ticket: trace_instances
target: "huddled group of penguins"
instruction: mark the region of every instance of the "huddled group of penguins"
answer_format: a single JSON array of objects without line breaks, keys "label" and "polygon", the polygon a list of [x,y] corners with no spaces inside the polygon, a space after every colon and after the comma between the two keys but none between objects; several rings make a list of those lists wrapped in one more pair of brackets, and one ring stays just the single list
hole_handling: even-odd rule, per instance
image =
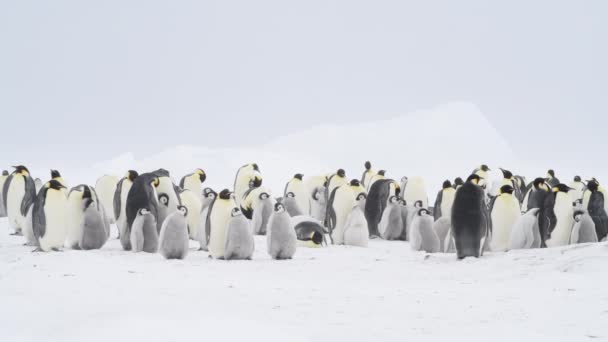
[{"label": "huddled group of penguins", "polygon": [[367,161],[361,179],[349,179],[342,168],[333,173],[304,178],[303,174],[296,174],[286,185],[281,197],[273,197],[270,190],[262,185],[262,175],[257,163],[246,164],[237,170],[233,190],[225,189],[219,192],[204,186],[207,176],[201,168],[183,177],[177,186],[166,169],[140,174],[130,169],[123,178],[105,175],[98,179],[94,187],[84,184],[69,189],[58,171],[51,169],[51,179],[44,184],[38,179],[34,180],[25,166],[15,166],[13,172],[4,171],[0,177],[0,217],[7,217],[13,235],[24,235],[27,245],[36,247],[35,251],[51,251],[66,248],[88,250],[102,248],[110,237],[110,225],[115,222],[122,249],[138,252],[159,253],[167,259],[184,259],[188,253],[190,240],[195,240],[210,257],[218,259],[251,259],[254,251],[254,235],[266,235],[268,254],[274,259],[292,259],[298,246],[319,247],[329,244],[367,247],[370,238],[409,241],[411,248],[417,251],[455,253],[460,258],[482,256],[484,251],[506,251],[512,249],[540,248],[603,241],[608,233],[608,219],[603,189],[595,177],[585,182],[578,176],[568,185],[559,182],[552,170],[528,184],[524,178],[504,169],[502,181],[489,182],[489,166],[481,165],[464,181],[460,178],[444,182],[433,206],[429,206],[426,185],[421,177],[404,177],[399,181],[387,178],[384,170],[374,171]]}]

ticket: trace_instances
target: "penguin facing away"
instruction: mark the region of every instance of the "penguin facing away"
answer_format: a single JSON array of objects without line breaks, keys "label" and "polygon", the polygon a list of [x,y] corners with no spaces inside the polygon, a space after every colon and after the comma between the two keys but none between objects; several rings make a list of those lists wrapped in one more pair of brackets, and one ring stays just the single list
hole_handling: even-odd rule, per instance
[{"label": "penguin facing away", "polygon": [[276,203],[274,212],[269,221],[267,239],[267,250],[269,255],[274,259],[280,260],[283,259],[291,259],[296,252],[297,244],[297,236],[289,216],[281,203]]},{"label": "penguin facing away", "polygon": [[587,208],[586,208],[595,225],[595,228],[598,241],[602,241],[608,234],[608,216],[605,209],[604,195],[599,189],[599,183],[596,181],[590,181],[587,185],[588,190],[591,192],[588,203]]},{"label": "penguin facing away", "polygon": [[344,244],[346,245],[362,247],[367,247],[369,240],[369,231],[364,211],[365,209],[366,196],[364,192],[357,195],[356,202],[346,220],[344,231]]},{"label": "penguin facing away", "polygon": [[434,210],[433,214],[435,221],[445,215],[450,215],[456,191],[449,180],[443,182],[442,188],[437,195],[436,200],[434,206]]},{"label": "penguin facing away", "polygon": [[401,208],[399,205],[397,196],[391,196],[388,204],[384,211],[378,228],[381,237],[386,240],[397,240],[401,237],[403,230],[403,224],[401,212]]},{"label": "penguin facing away", "polygon": [[597,236],[595,224],[590,215],[584,211],[580,210],[574,212],[574,219],[575,223],[572,231],[570,240],[570,244],[589,243],[593,243],[598,242],[598,236]]},{"label": "penguin facing away", "polygon": [[32,224],[33,232],[38,244],[36,251],[43,251],[47,252],[53,250],[58,251],[63,245],[66,234],[66,213],[67,199],[64,191],[65,187],[59,182],[55,180],[51,180],[45,184],[38,195],[34,204],[33,211]]},{"label": "penguin facing away", "polygon": [[413,250],[420,251],[424,251],[428,253],[436,253],[440,252],[440,242],[433,228],[434,219],[429,214],[429,210],[422,208],[418,212],[413,221],[411,229],[410,245]]},{"label": "penguin facing away", "polygon": [[479,186],[480,176],[474,174],[469,177],[466,183],[459,188],[456,193],[452,210],[452,233],[457,253],[457,258],[462,259],[468,257],[478,257],[482,255],[485,242],[489,235],[488,215],[484,212],[486,209],[483,189]]},{"label": "penguin facing away", "polygon": [[548,186],[543,178],[536,178],[531,185],[530,185],[522,204],[522,210],[527,211],[534,208],[543,208],[546,197],[549,195],[549,190]]},{"label": "penguin facing away", "polygon": [[500,189],[500,193],[496,198],[493,205],[491,213],[492,227],[492,233],[490,245],[492,251],[506,251],[509,249],[513,227],[521,215],[521,211],[518,199],[513,195],[514,189],[512,185],[503,185]]},{"label": "penguin facing away", "polygon": [[389,197],[398,195],[397,191],[398,187],[395,186],[395,181],[390,179],[383,179],[375,182],[371,187],[366,199],[365,212],[365,216],[368,224],[370,237],[379,236],[378,226],[381,220],[384,211],[388,203]]},{"label": "penguin facing away", "polygon": [[[121,232],[120,238],[121,244],[124,250],[131,250],[131,230],[136,218],[140,216],[145,216],[141,219],[144,224],[144,228],[148,228],[147,224],[150,223],[150,219],[140,211],[145,208],[148,213],[152,215],[154,219],[154,223],[158,225],[158,216],[159,208],[157,188],[160,186],[160,179],[153,173],[145,173],[138,176],[134,181],[127,195],[125,210],[126,216],[126,224],[124,232]],[[158,236],[158,230],[156,230],[156,236]],[[144,229],[144,233],[148,232]]]},{"label": "penguin facing away", "polygon": [[518,218],[513,227],[510,239],[510,244],[509,249],[514,250],[521,249],[541,248],[541,240],[539,228],[539,220],[538,216],[541,209],[534,207]]},{"label": "penguin facing away", "polygon": [[226,235],[225,258],[227,260],[251,260],[254,250],[254,241],[253,234],[248,221],[243,215],[239,209],[235,207],[231,212],[231,219],[229,220]]},{"label": "penguin facing away", "polygon": [[137,252],[156,253],[158,249],[158,241],[157,224],[156,219],[151,211],[146,208],[141,208],[137,213],[129,231],[129,236],[130,240],[129,244],[130,248],[133,252]]},{"label": "penguin facing away", "polygon": [[158,244],[158,252],[166,259],[184,259],[188,253],[189,244],[188,225],[187,220],[188,210],[184,205],[178,206],[178,211],[171,213],[164,221],[160,232]]},{"label": "penguin facing away", "polygon": [[551,169],[547,171],[546,181],[552,188],[560,184],[560,183],[559,179],[555,177],[555,173],[554,170]]}]

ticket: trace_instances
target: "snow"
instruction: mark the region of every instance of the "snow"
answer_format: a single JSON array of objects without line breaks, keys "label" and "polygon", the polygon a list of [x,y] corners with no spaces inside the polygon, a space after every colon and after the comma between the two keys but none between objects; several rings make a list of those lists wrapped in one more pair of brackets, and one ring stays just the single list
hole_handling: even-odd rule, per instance
[{"label": "snow", "polygon": [[[487,254],[481,258],[458,261],[453,254],[429,254],[411,251],[406,242],[371,240],[369,248],[338,246],[316,249],[299,248],[293,260],[273,261],[265,252],[265,237],[256,237],[256,250],[253,261],[226,261],[210,259],[192,243],[190,253],[185,260],[165,260],[158,254],[123,252],[117,239],[112,239],[102,250],[31,253],[32,247],[22,246],[23,238],[2,233],[0,237],[0,316],[3,340],[12,341],[48,340],[53,341],[164,341],[221,338],[226,340],[303,341],[403,341],[410,337],[420,341],[443,341],[447,340],[486,341],[540,340],[563,341],[608,340],[608,292],[605,285],[608,281],[608,247],[607,243]],[[0,219],[0,232],[8,232],[6,219]]]}]

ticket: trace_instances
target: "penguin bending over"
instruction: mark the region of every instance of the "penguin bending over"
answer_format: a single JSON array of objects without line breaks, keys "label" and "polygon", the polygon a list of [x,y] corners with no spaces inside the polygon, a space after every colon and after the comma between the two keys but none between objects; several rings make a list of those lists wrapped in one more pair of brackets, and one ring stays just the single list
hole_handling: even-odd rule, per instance
[{"label": "penguin bending over", "polygon": [[485,164],[483,164],[477,168],[471,173],[477,175],[480,177],[479,184],[479,186],[485,189],[487,185],[487,182],[489,178],[488,176],[488,172],[492,170]]},{"label": "penguin bending over", "polygon": [[316,220],[309,216],[301,215],[303,216],[298,216],[292,217],[292,224],[293,224],[298,242],[298,246],[313,248],[322,247],[323,244],[327,245],[325,235],[330,233]]},{"label": "penguin bending over", "polygon": [[9,175],[4,184],[3,189],[3,196],[5,208],[7,214],[9,225],[14,231],[14,235],[22,235],[22,228],[28,210],[35,200],[37,195],[34,182],[27,168],[22,165],[14,166],[15,170]]},{"label": "penguin bending over", "polygon": [[203,192],[203,184],[207,178],[206,173],[202,169],[198,168],[192,173],[186,175],[181,178],[179,185],[180,189],[189,190],[193,192],[200,200],[202,200]]},{"label": "penguin bending over", "polygon": [[9,174],[7,170],[3,170],[1,175],[0,176],[0,217],[5,217],[7,216],[5,202],[3,191],[4,185],[9,176]]},{"label": "penguin bending over", "polygon": [[57,251],[62,247],[66,236],[66,212],[67,200],[63,185],[56,180],[51,180],[45,184],[36,198],[33,206],[32,219],[32,224],[33,234],[37,242],[38,247],[35,251],[43,251],[47,252],[53,250]]},{"label": "penguin bending over", "polygon": [[403,231],[403,224],[401,212],[401,208],[399,205],[397,196],[391,196],[387,205],[384,211],[380,222],[378,228],[381,237],[386,240],[397,240],[401,238]]},{"label": "penguin bending over", "polygon": [[457,253],[457,258],[462,259],[468,257],[477,257],[482,256],[485,242],[490,233],[489,226],[488,217],[486,209],[483,189],[479,186],[480,176],[475,174],[469,177],[466,183],[459,188],[456,193],[452,210],[452,233]]},{"label": "penguin bending over", "polygon": [[418,251],[424,251],[428,253],[436,253],[440,252],[440,243],[433,227],[434,220],[427,209],[421,208],[413,220],[411,230],[410,245],[413,250]]},{"label": "penguin bending over", "polygon": [[230,220],[232,219],[232,212],[235,207],[236,209],[236,204],[228,189],[224,189],[209,207],[206,223],[206,232],[208,244],[208,248],[210,256],[216,259],[224,259],[226,243],[226,234]]},{"label": "penguin bending over", "polygon": [[598,237],[596,231],[596,227],[594,222],[591,216],[585,211],[580,210],[574,212],[574,219],[575,223],[572,232],[570,240],[570,244],[589,243],[593,243],[598,242]]},{"label": "penguin bending over", "polygon": [[[236,174],[234,184],[234,193],[235,197],[236,205],[242,209],[241,203],[245,197],[245,193],[252,188],[256,188],[262,186],[262,176],[259,168],[256,163],[251,163],[243,166],[239,168]],[[246,215],[248,214],[243,211],[246,217],[252,218]]]},{"label": "penguin bending over", "polygon": [[339,245],[344,243],[344,230],[347,218],[356,202],[357,195],[365,191],[358,180],[354,179],[349,182],[351,183],[342,185],[334,189],[329,199],[328,206],[327,205],[328,226],[332,242]]},{"label": "penguin bending over", "polygon": [[356,202],[348,216],[344,228],[344,244],[346,245],[362,247],[367,247],[369,239],[369,228],[365,216],[366,196],[364,192],[357,195]]},{"label": "penguin bending over", "polygon": [[126,243],[130,240],[130,234],[127,233],[128,228],[127,223],[126,205],[128,194],[135,180],[139,175],[135,170],[129,170],[125,176],[117,184],[113,199],[113,211],[117,228],[118,228],[118,236],[119,240],[124,234],[124,238],[120,241],[124,249]]},{"label": "penguin bending over", "polygon": [[[300,211],[301,215],[309,215],[311,210],[310,197],[308,196],[308,192],[307,187],[303,180],[303,175],[298,173],[287,183],[284,190],[283,195],[285,198],[290,193],[292,193],[296,203],[297,209],[296,213]],[[292,216],[292,212],[286,207]]]},{"label": "penguin bending over", "polygon": [[283,259],[291,259],[296,252],[297,244],[297,238],[295,230],[289,216],[280,202],[275,204],[274,212],[270,218],[267,237],[267,250],[269,255],[274,259],[280,260]]},{"label": "penguin bending over", "polygon": [[[146,208],[141,208],[138,212],[131,226],[129,234],[129,246],[133,252],[137,252],[156,253],[158,249],[158,241],[157,224],[156,219],[151,211]],[[121,235],[121,241],[123,239]]]},{"label": "penguin bending over", "polygon": [[103,206],[109,223],[116,223],[115,219],[114,206],[114,195],[116,191],[119,180],[116,176],[108,175],[104,175],[97,180],[95,186],[95,191],[97,194],[101,203]]},{"label": "penguin bending over", "polygon": [[379,180],[386,179],[385,175],[386,173],[386,171],[384,170],[380,170],[368,180],[368,185],[365,187],[364,187],[367,192],[369,192],[369,190],[374,183]]},{"label": "penguin bending over", "polygon": [[[120,238],[121,244],[124,250],[131,250],[131,244],[132,236],[131,232],[135,219],[139,218],[138,228],[143,228],[144,238],[148,235],[148,225],[152,220],[146,215],[151,214],[154,222],[158,227],[158,213],[159,209],[157,188],[160,186],[160,179],[153,173],[145,173],[138,176],[134,181],[127,195],[125,208],[126,218],[126,226],[124,232],[121,232]],[[154,237],[158,238],[158,230],[155,229],[156,233]],[[147,209],[143,213],[141,209]]]},{"label": "penguin bending over", "polygon": [[400,191],[400,187],[394,180],[388,179],[383,179],[375,182],[367,195],[365,207],[365,217],[368,224],[370,237],[379,237],[380,235],[378,228],[380,222],[384,211],[388,203],[389,198],[392,196],[398,196]]},{"label": "penguin bending over", "polygon": [[251,228],[250,227],[249,222],[242,214],[239,208],[234,207],[231,212],[231,219],[229,220],[226,235],[225,258],[227,260],[251,260],[254,250],[254,240]]},{"label": "penguin bending over", "polygon": [[433,214],[435,222],[444,215],[450,216],[456,190],[448,179],[443,183],[442,188],[437,195],[436,200],[434,206],[434,212]]},{"label": "penguin bending over", "polygon": [[595,228],[598,242],[604,240],[608,234],[608,216],[605,209],[604,197],[603,193],[599,189],[599,183],[596,181],[591,181],[587,184],[587,188],[591,194],[589,198],[587,209],[589,215],[592,219],[595,225]]},{"label": "penguin bending over", "polygon": [[500,193],[496,198],[492,207],[491,215],[492,225],[492,233],[490,245],[492,251],[507,251],[510,245],[513,228],[515,224],[521,215],[521,211],[518,199],[513,195],[514,189],[512,185],[503,185],[500,189]]},{"label": "penguin bending over", "polygon": [[180,204],[177,211],[169,215],[164,221],[160,232],[158,246],[158,251],[165,259],[183,259],[187,256],[189,248],[189,244],[188,225],[186,217],[188,216],[188,208]]},{"label": "penguin bending over", "polygon": [[521,249],[541,248],[541,237],[539,229],[539,217],[540,208],[532,208],[518,218],[513,227],[510,239],[510,250]]}]

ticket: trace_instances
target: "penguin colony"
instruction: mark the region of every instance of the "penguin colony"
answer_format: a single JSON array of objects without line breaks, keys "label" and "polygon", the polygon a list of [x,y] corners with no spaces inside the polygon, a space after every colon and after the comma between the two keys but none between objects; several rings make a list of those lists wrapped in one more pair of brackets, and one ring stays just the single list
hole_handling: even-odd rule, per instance
[{"label": "penguin colony", "polygon": [[606,241],[608,233],[608,217],[603,189],[596,178],[585,181],[577,175],[569,185],[560,182],[553,169],[529,183],[523,177],[501,168],[503,180],[490,182],[488,176],[489,166],[482,165],[474,169],[465,181],[459,177],[444,181],[433,206],[429,206],[426,185],[422,177],[403,177],[398,181],[388,178],[385,170],[374,171],[370,162],[366,162],[361,179],[349,179],[342,168],[333,173],[306,177],[298,172],[287,182],[281,197],[275,198],[263,184],[262,174],[257,163],[246,164],[237,170],[233,188],[219,191],[204,186],[207,176],[203,168],[181,177],[179,185],[175,184],[168,171],[163,169],[142,173],[130,170],[121,178],[110,175],[100,176],[94,187],[84,184],[69,188],[59,171],[51,170],[47,183],[33,179],[27,167],[19,165],[10,173],[4,170],[0,177],[0,217],[7,217],[12,235],[24,236],[26,244],[38,251],[57,251],[63,248],[86,250],[102,248],[110,237],[110,224],[116,224],[121,247],[126,251],[158,253],[167,259],[185,259],[189,251],[189,239],[198,242],[201,251],[207,251],[210,258],[229,260],[251,260],[255,249],[254,235],[266,235],[268,256],[277,260],[293,258],[298,247],[317,248],[330,244],[367,247],[371,238],[407,242],[414,251],[455,253],[457,258],[480,257],[486,251],[501,252],[516,249],[544,248],[574,244]]}]

